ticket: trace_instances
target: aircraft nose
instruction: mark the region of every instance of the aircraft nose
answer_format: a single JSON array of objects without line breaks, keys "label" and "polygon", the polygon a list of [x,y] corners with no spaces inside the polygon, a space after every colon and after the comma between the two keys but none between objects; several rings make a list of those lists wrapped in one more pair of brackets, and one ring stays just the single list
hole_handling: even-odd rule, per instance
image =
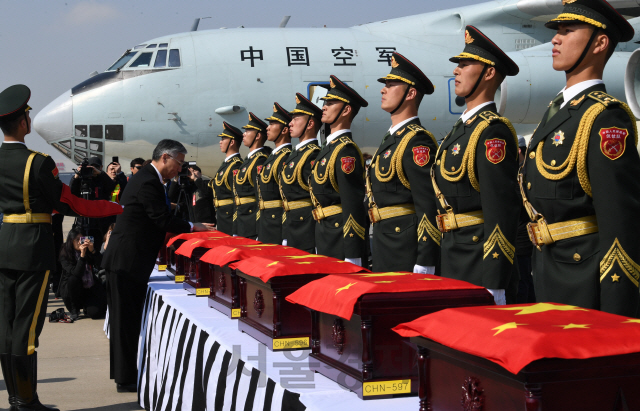
[{"label": "aircraft nose", "polygon": [[72,105],[71,90],[68,90],[50,103],[38,113],[33,121],[33,127],[39,135],[49,142],[72,136]]}]

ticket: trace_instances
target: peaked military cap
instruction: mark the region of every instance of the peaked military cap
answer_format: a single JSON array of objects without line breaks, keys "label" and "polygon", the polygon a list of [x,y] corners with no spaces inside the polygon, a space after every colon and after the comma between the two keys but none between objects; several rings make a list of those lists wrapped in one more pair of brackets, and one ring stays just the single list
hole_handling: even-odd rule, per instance
[{"label": "peaked military cap", "polygon": [[226,137],[231,138],[237,141],[242,141],[243,137],[243,132],[239,129],[230,124],[225,121],[223,121],[223,132],[217,136],[220,137]]},{"label": "peaked military cap", "polygon": [[586,23],[603,30],[608,35],[616,42],[626,42],[631,40],[634,35],[634,29],[622,15],[605,0],[563,0],[563,9],[562,13],[544,25],[551,29],[557,30],[559,24]]},{"label": "peaked military cap", "polygon": [[274,102],[273,109],[273,114],[269,117],[264,120],[269,121],[276,121],[288,126],[292,119],[288,111],[283,108],[278,102]]},{"label": "peaked military cap", "polygon": [[249,111],[249,123],[241,128],[246,129],[252,129],[256,130],[260,132],[266,133],[267,124],[259,118],[253,113]]},{"label": "peaked military cap", "polygon": [[478,29],[473,26],[467,25],[465,33],[465,47],[463,52],[449,59],[452,62],[457,63],[462,60],[474,60],[479,61],[491,66],[504,75],[510,76],[514,76],[518,74],[519,68],[513,60],[506,55],[502,50]]},{"label": "peaked military cap", "polygon": [[290,113],[291,115],[298,114],[304,114],[309,115],[318,119],[321,119],[322,115],[322,111],[319,107],[314,104],[300,93],[296,93],[296,106],[294,110]]},{"label": "peaked military cap", "polygon": [[404,82],[414,87],[419,91],[425,94],[432,94],[434,91],[434,86],[425,74],[421,70],[405,57],[395,51],[391,58],[392,71],[386,76],[378,79],[378,82],[384,83],[388,80],[395,80]]},{"label": "peaked military cap", "polygon": [[31,93],[29,88],[27,86],[19,84],[20,85],[14,85],[9,87],[0,93],[0,121],[10,121],[15,119],[32,109],[27,104],[30,98]]},{"label": "peaked military cap", "polygon": [[368,102],[363,98],[352,88],[333,75],[331,75],[330,78],[329,90],[326,96],[321,98],[321,100],[339,100],[351,105],[355,105],[361,107],[368,107]]}]

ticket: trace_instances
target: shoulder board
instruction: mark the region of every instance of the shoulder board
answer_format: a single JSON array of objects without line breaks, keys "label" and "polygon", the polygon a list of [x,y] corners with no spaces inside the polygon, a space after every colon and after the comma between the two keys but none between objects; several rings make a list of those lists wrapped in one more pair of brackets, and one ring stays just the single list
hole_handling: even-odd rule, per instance
[{"label": "shoulder board", "polygon": [[30,151],[37,154],[41,155],[45,157],[50,157],[50,156],[44,153],[29,149],[29,151]]},{"label": "shoulder board", "polygon": [[349,138],[345,136],[339,138],[340,142],[346,144],[354,144],[355,146],[355,142]]},{"label": "shoulder board", "polygon": [[621,102],[614,97],[606,93],[599,91],[595,91],[588,94],[588,97],[592,99],[597,101],[606,106],[612,105],[616,105],[620,103]]},{"label": "shoulder board", "polygon": [[232,158],[231,165],[235,165],[234,164],[239,162],[242,163],[243,161],[241,157],[239,156],[237,156]]},{"label": "shoulder board", "polygon": [[310,143],[305,146],[306,147],[309,149],[315,150],[317,150],[315,149],[320,150],[320,147],[318,145],[311,143]]},{"label": "shoulder board", "polygon": [[484,120],[490,123],[499,119],[500,117],[495,113],[491,111],[485,111],[479,114],[479,116]]},{"label": "shoulder board", "polygon": [[421,126],[416,124],[411,124],[407,126],[407,128],[416,133],[421,132],[426,132],[428,131]]}]

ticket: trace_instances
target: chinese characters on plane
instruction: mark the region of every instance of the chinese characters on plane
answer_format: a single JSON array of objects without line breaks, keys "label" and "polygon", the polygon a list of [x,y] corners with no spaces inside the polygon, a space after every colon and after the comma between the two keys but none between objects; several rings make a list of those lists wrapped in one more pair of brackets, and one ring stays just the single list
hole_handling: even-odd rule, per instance
[{"label": "chinese characters on plane", "polygon": [[[309,66],[311,65],[308,47],[286,47],[287,62],[288,66],[300,65]],[[345,48],[343,45],[338,48],[332,48],[331,53],[335,61],[333,66],[356,66],[357,62],[352,62],[354,56],[358,56],[357,50]],[[255,67],[255,60],[264,60],[263,50],[258,50],[250,46],[248,50],[240,50],[241,61],[250,60],[251,67]],[[396,47],[375,47],[378,57],[377,62],[385,63],[390,66],[391,64],[391,57]]]}]

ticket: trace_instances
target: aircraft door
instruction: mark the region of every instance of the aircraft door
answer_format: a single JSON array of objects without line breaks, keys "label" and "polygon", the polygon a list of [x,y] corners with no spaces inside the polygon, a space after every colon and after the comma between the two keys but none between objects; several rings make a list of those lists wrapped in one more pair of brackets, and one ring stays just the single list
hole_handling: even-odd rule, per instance
[{"label": "aircraft door", "polygon": [[465,102],[463,98],[459,98],[455,93],[455,78],[451,77],[453,78],[448,78],[447,82],[448,90],[448,105],[449,113],[453,115],[461,115],[465,110]]}]

